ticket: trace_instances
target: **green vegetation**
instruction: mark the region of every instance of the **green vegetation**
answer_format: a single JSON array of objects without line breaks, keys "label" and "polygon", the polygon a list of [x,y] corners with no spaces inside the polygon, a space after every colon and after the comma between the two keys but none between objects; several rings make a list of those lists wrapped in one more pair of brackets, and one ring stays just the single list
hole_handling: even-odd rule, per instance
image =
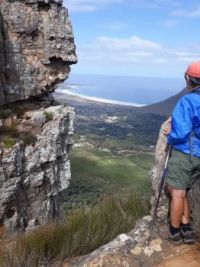
[{"label": "green vegetation", "polygon": [[15,124],[8,126],[4,126],[2,130],[1,129],[0,137],[0,141],[2,141],[5,147],[6,148],[8,149],[14,146],[16,142],[16,138],[18,138],[18,133],[17,126]]},{"label": "green vegetation", "polygon": [[19,131],[18,133],[17,125],[15,124],[13,124],[9,126],[5,126],[3,129],[3,132],[5,136],[9,136],[13,138],[17,138],[19,135]]},{"label": "green vegetation", "polygon": [[4,144],[6,148],[10,148],[16,143],[18,139],[23,141],[25,145],[28,145],[35,144],[36,140],[36,136],[29,132],[23,131],[25,132],[20,132],[18,129],[16,124],[12,124],[9,126],[4,126],[1,131],[0,136],[0,142],[1,140]]},{"label": "green vegetation", "polygon": [[13,115],[16,115],[18,119],[19,118],[22,118],[26,110],[23,106],[21,108],[21,106],[16,104],[16,105],[11,106],[12,111]]},{"label": "green vegetation", "polygon": [[0,119],[5,119],[13,116],[17,116],[17,118],[19,118],[23,117],[23,116],[25,112],[25,108],[20,106],[16,104],[12,104],[11,106],[10,104],[10,107],[6,109],[0,109]]},{"label": "green vegetation", "polygon": [[[76,133],[81,136],[85,136],[88,141],[93,144],[99,147],[105,147],[109,146],[111,149],[115,149],[119,144],[119,148],[124,149],[134,149],[138,146],[148,147],[149,146],[155,145],[158,135],[160,127],[163,122],[166,118],[165,116],[159,114],[145,113],[141,112],[137,109],[130,107],[118,106],[96,105],[94,104],[88,105],[84,103],[83,105],[74,105],[77,116],[75,125],[76,127]],[[91,136],[90,140],[86,137]]]},{"label": "green vegetation", "polygon": [[53,120],[53,113],[52,112],[48,112],[46,111],[42,113],[45,115],[46,119],[47,122]]},{"label": "green vegetation", "polygon": [[26,145],[34,145],[36,143],[37,137],[31,133],[29,132],[24,132],[20,134],[20,138],[24,143]]},{"label": "green vegetation", "polygon": [[[7,244],[6,246],[1,245],[0,252],[0,266],[5,267],[11,266],[13,267],[26,266],[37,267],[42,265],[42,261],[48,264],[48,260],[57,259],[61,260],[68,257],[72,257],[82,255],[90,252],[113,239],[116,235],[130,230],[134,227],[136,220],[148,212],[149,208],[145,200],[141,198],[138,194],[130,193],[120,198],[116,196],[108,197],[96,205],[91,208],[84,209],[84,208],[73,211],[67,218],[67,222],[63,224],[55,223],[41,227],[25,236],[21,236],[14,240],[11,240],[12,245]],[[7,245],[10,249],[5,249]]]},{"label": "green vegetation", "polygon": [[10,137],[5,137],[4,136],[3,141],[5,148],[9,149],[10,148],[14,146],[16,142],[16,140]]},{"label": "green vegetation", "polygon": [[85,147],[73,149],[71,156],[71,163],[72,179],[69,187],[63,194],[63,198],[65,202],[64,207],[67,211],[68,210],[85,205],[89,205],[97,202],[106,195],[109,195],[115,193],[122,193],[132,189],[137,192],[142,192],[148,199],[151,192],[151,189],[149,177],[149,172],[153,164],[153,157],[151,153],[132,151],[123,151],[122,155],[83,146]]},{"label": "green vegetation", "polygon": [[[32,232],[25,236],[14,237],[11,241],[11,245],[1,242],[0,251],[0,266],[25,267],[29,266],[34,267],[43,265],[47,266],[53,260],[83,255],[88,253],[111,240],[119,234],[133,229],[136,221],[149,211],[149,198],[151,193],[151,189],[149,177],[149,172],[153,164],[152,146],[154,145],[157,138],[158,130],[163,120],[163,116],[150,114],[137,114],[136,110],[122,107],[115,108],[111,107],[86,106],[75,107],[78,114],[75,125],[75,142],[82,146],[74,148],[71,154],[71,167],[72,177],[69,188],[62,195],[64,201],[63,208],[66,213],[66,222],[62,223],[54,223],[40,227]],[[26,144],[34,144],[36,137],[28,133],[23,134],[18,132],[17,127],[13,126],[7,130],[7,137],[15,139],[22,138]],[[47,121],[53,120],[53,113],[49,112],[44,112]],[[109,118],[117,115],[117,120],[113,123]]]},{"label": "green vegetation", "polygon": [[9,109],[2,109],[4,110],[0,110],[0,119],[5,119],[11,116],[12,116],[12,111]]}]

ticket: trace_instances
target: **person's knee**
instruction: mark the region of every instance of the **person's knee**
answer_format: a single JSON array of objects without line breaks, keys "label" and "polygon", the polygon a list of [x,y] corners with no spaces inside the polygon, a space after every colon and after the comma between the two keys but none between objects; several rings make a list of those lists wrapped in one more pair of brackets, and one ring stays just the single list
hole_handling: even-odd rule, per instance
[{"label": "person's knee", "polygon": [[179,198],[180,200],[180,198],[184,199],[186,196],[186,190],[184,190],[172,189],[170,193],[172,198],[175,199]]}]

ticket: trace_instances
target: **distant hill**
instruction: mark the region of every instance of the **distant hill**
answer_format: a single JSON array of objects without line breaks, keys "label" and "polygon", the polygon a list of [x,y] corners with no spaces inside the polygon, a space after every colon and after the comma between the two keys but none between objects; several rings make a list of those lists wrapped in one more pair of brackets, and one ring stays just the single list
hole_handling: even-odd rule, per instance
[{"label": "distant hill", "polygon": [[177,102],[180,98],[182,96],[187,93],[187,90],[185,89],[184,88],[181,92],[171,97],[166,99],[166,100],[142,107],[141,107],[137,109],[145,113],[152,113],[159,114],[163,115],[168,116],[170,115],[173,109]]}]

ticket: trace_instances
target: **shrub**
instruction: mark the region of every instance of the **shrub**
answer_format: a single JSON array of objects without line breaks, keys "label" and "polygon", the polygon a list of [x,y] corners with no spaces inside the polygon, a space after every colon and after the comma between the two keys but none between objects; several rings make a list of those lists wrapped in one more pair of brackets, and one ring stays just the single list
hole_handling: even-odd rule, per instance
[{"label": "shrub", "polygon": [[29,132],[19,132],[16,125],[14,123],[13,125],[7,126],[2,129],[1,135],[1,139],[3,142],[6,148],[10,148],[11,147],[15,144],[17,139],[19,139],[23,141],[25,145],[34,145],[37,139],[36,136]]},{"label": "shrub", "polygon": [[10,148],[16,143],[16,138],[20,137],[19,136],[19,133],[17,128],[15,124],[8,126],[4,126],[1,130],[0,137],[0,141],[3,142],[4,146],[9,149]]},{"label": "shrub", "polygon": [[39,228],[25,236],[18,237],[15,241],[12,246],[7,245],[11,249],[2,249],[0,257],[2,261],[2,266],[10,266],[14,267],[21,266],[38,266],[43,261],[49,262],[47,261],[54,259],[63,259],[68,257],[79,256],[88,253],[111,240],[120,233],[129,231],[134,227],[136,220],[145,214],[148,210],[148,206],[146,201],[141,201],[141,198],[135,194],[132,193],[121,198],[115,196],[107,197],[100,203],[90,208],[85,209],[83,208],[73,211],[67,218],[67,222],[62,224],[58,223],[53,223]]},{"label": "shrub", "polygon": [[3,141],[5,148],[9,149],[10,148],[14,146],[16,142],[16,140],[10,137],[5,137],[4,136]]},{"label": "shrub", "polygon": [[20,134],[20,138],[24,143],[26,145],[34,145],[36,143],[37,137],[31,133],[29,132],[24,132]]},{"label": "shrub", "polygon": [[54,113],[50,112],[45,111],[43,114],[45,115],[46,119],[47,122],[53,120],[53,114]]},{"label": "shrub", "polygon": [[12,115],[12,111],[10,109],[6,109],[4,110],[0,110],[0,117],[1,119],[5,119],[11,116]]},{"label": "shrub", "polygon": [[6,136],[7,136],[14,138],[18,138],[19,136],[19,132],[16,125],[14,124],[13,124],[9,126],[5,126],[3,130],[3,134]]},{"label": "shrub", "polygon": [[19,118],[23,117],[23,116],[25,112],[25,108],[22,106],[16,105],[12,107],[12,111],[14,115],[15,115]]}]

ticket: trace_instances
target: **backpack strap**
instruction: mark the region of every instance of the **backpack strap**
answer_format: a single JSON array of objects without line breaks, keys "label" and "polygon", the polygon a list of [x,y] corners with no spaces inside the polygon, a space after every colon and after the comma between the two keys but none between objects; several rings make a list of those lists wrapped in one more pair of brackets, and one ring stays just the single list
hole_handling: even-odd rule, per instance
[{"label": "backpack strap", "polygon": [[193,91],[190,92],[198,95],[200,95],[200,91],[199,88]]},{"label": "backpack strap", "polygon": [[[190,148],[190,159],[192,162],[193,156],[193,152],[192,141],[192,137],[196,136],[195,137],[197,136],[194,135],[194,131],[193,130],[190,134],[189,138]],[[190,92],[191,93],[195,94],[200,95],[200,93],[199,86],[198,88]]]}]

